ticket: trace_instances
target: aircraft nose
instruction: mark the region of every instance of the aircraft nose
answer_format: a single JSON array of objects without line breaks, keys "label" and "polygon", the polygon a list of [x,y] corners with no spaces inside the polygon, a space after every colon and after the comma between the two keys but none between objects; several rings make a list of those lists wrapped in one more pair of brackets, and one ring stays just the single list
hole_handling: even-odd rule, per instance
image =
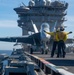
[{"label": "aircraft nose", "polygon": [[46,33],[45,33],[43,34],[42,35],[42,40],[46,41],[50,39],[50,35]]}]

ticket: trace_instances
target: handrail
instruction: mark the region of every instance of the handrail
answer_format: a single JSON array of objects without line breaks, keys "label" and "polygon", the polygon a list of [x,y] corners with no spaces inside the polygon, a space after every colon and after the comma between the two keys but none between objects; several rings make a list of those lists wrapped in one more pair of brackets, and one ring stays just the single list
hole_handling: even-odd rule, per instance
[{"label": "handrail", "polygon": [[45,74],[58,75],[74,75],[74,74],[63,69],[59,67],[58,67],[55,65],[47,61],[42,58],[40,58],[34,55],[30,54],[26,52],[24,53],[32,59],[30,60],[33,60],[45,73]]}]

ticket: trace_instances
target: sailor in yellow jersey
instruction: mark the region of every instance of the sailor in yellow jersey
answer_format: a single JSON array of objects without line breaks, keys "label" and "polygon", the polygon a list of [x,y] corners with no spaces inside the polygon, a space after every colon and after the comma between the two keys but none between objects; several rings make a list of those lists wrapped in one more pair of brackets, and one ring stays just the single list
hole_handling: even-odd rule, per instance
[{"label": "sailor in yellow jersey", "polygon": [[59,29],[56,29],[56,32],[49,32],[43,31],[52,36],[53,36],[53,44],[51,53],[51,57],[55,56],[54,55],[54,53],[56,49],[57,46],[58,48],[58,43],[59,39],[58,39],[57,35],[59,31]]},{"label": "sailor in yellow jersey", "polygon": [[65,42],[67,39],[67,35],[73,32],[68,32],[68,33],[64,31],[64,27],[60,27],[60,31],[57,36],[58,36],[58,41],[59,39],[58,44],[58,52],[57,57],[61,57],[60,56],[62,53],[64,59],[65,56],[65,49],[66,47]]}]

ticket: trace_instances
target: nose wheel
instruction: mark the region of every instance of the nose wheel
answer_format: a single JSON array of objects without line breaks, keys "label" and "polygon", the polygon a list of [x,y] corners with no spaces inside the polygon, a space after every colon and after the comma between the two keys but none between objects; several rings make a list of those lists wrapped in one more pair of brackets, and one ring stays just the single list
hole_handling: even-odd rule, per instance
[{"label": "nose wheel", "polygon": [[30,48],[30,54],[33,54],[33,48]]},{"label": "nose wheel", "polygon": [[45,54],[48,54],[48,50],[45,50]]},{"label": "nose wheel", "polygon": [[41,54],[44,54],[44,49],[41,49]]},{"label": "nose wheel", "polygon": [[48,54],[48,50],[41,49],[41,54]]}]

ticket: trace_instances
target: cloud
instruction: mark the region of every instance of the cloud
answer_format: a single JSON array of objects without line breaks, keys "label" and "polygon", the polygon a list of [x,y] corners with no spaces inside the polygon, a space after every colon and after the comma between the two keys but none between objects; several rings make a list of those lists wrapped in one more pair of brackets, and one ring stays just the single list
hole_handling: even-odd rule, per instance
[{"label": "cloud", "polygon": [[11,20],[0,20],[0,27],[17,27],[18,25],[17,26],[17,21]]}]

